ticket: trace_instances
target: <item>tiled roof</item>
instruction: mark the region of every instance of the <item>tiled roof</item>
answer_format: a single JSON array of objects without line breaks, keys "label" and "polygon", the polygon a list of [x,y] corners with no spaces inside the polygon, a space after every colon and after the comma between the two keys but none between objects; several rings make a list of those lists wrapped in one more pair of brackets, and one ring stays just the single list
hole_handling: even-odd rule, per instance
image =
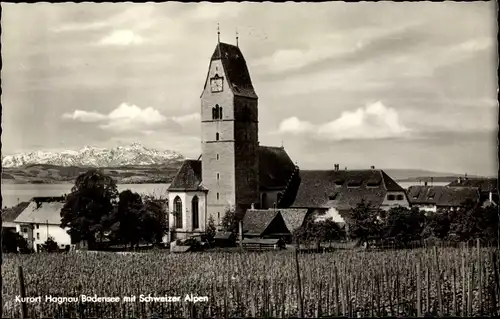
[{"label": "tiled roof", "polygon": [[367,202],[376,207],[381,205],[388,190],[393,191],[405,191],[401,187],[386,174],[381,170],[371,169],[369,170],[322,170],[300,171],[300,183],[293,204],[289,207],[300,208],[324,208],[335,207],[340,210],[347,210],[352,208],[359,204],[363,199]]},{"label": "tiled roof", "polygon": [[286,187],[287,183],[295,168],[295,166],[283,147],[279,147],[259,146],[259,176],[260,188],[264,190],[269,189],[283,189]]},{"label": "tiled roof", "polygon": [[409,187],[407,193],[410,204],[414,205],[423,204],[441,206],[460,206],[468,199],[479,201],[479,193],[477,188],[467,187],[430,186],[422,186],[418,185]]},{"label": "tiled roof", "polygon": [[253,235],[260,236],[266,229],[278,214],[280,212],[277,210],[264,210],[248,209],[245,213],[242,224],[244,234],[249,235]]},{"label": "tiled roof", "polygon": [[238,47],[236,46],[224,43],[218,43],[212,56],[211,60],[217,60],[221,59],[222,63],[228,83],[232,89],[234,95],[252,98],[258,98],[253,87],[248,69],[243,55]]},{"label": "tiled roof", "polygon": [[173,180],[168,189],[168,191],[193,191],[204,190],[201,186],[202,178],[202,162],[198,160],[185,160],[181,167],[175,176]]},{"label": "tiled roof", "polygon": [[29,223],[42,224],[59,225],[61,222],[61,218],[60,213],[65,203],[63,197],[53,198],[55,197],[50,197],[44,198],[38,197],[33,199],[14,221],[14,222],[19,223]]},{"label": "tiled roof", "polygon": [[483,192],[487,192],[491,191],[493,192],[497,192],[498,180],[499,179],[493,178],[489,178],[481,179],[475,178],[471,179],[469,178],[467,179],[461,178],[460,182],[456,180],[447,185],[453,187],[473,187],[477,188],[481,191]]},{"label": "tiled roof", "polygon": [[17,205],[13,207],[9,208],[6,209],[2,211],[2,221],[5,222],[13,222],[20,214],[30,203],[31,202],[22,202]]},{"label": "tiled roof", "polygon": [[290,208],[286,209],[279,209],[279,211],[283,218],[288,229],[291,233],[295,230],[301,227],[308,212],[308,210],[306,209],[295,209]]}]

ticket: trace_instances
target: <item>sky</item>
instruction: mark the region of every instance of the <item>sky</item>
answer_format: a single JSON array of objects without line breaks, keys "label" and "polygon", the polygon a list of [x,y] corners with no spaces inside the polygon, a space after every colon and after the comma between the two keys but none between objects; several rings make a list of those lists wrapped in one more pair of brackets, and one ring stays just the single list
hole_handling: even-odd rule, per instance
[{"label": "sky", "polygon": [[290,3],[172,3],[128,3],[70,3],[2,4],[2,96],[3,114],[2,155],[38,150],[56,151],[87,146],[112,147],[136,142],[160,150],[175,150],[196,159],[201,151],[200,134],[200,99],[211,56],[217,43],[217,23],[220,23],[221,41],[235,45],[236,29],[239,34],[239,46],[246,60],[259,101],[259,137],[261,145],[284,146],[290,156],[303,169],[332,169],[335,163],[350,168],[411,168],[447,172],[497,176],[498,167],[497,36],[496,4],[492,2],[458,2]]}]

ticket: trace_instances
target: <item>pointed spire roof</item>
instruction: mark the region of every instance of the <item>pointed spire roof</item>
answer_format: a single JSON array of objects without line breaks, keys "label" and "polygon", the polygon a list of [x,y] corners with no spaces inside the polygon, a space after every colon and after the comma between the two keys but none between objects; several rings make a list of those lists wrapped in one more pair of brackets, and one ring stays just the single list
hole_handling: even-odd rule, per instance
[{"label": "pointed spire roof", "polygon": [[242,53],[238,47],[230,44],[219,42],[216,47],[210,61],[221,60],[225,74],[226,80],[232,90],[234,95],[257,99],[258,97],[255,92],[245,60]]}]

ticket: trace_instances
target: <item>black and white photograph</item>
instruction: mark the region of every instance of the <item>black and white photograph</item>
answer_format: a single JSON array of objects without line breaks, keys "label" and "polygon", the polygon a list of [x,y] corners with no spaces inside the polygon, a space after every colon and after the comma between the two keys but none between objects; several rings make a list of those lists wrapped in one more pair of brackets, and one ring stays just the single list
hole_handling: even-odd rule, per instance
[{"label": "black and white photograph", "polygon": [[1,318],[110,319],[216,318],[415,317],[500,317],[500,238],[498,178],[499,105],[498,100],[498,5],[497,1],[457,2],[245,2],[1,3]]}]

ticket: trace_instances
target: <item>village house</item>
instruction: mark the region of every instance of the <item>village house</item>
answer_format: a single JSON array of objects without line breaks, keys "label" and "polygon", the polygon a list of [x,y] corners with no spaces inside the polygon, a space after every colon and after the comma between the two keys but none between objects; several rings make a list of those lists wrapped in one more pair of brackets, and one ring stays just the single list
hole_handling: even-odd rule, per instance
[{"label": "village house", "polygon": [[447,185],[450,187],[467,188],[477,188],[479,192],[480,196],[480,201],[483,206],[493,205],[494,206],[498,206],[499,195],[498,190],[498,179],[494,178],[468,178],[466,174],[464,177],[460,177],[455,181],[454,181]]},{"label": "village house", "polygon": [[460,187],[438,186],[427,186],[417,185],[409,187],[407,192],[410,203],[412,207],[416,207],[427,212],[436,212],[441,209],[455,210],[463,206],[467,200],[477,203],[480,201],[480,196],[479,189],[474,187]]},{"label": "village house", "polygon": [[17,225],[14,221],[24,209],[28,206],[30,202],[22,202],[17,205],[13,207],[3,209],[2,212],[2,229],[5,230],[10,230],[16,232],[17,226]]},{"label": "village house", "polygon": [[361,170],[340,170],[336,163],[333,170],[300,170],[296,178],[284,192],[279,203],[279,207],[297,208],[308,209],[311,217],[316,220],[330,218],[341,225],[345,225],[345,215],[363,201],[368,204],[374,209],[388,210],[398,206],[409,207],[410,205],[404,189],[383,171],[372,166],[371,169]]},{"label": "village house", "polygon": [[242,234],[244,238],[281,239],[288,243],[292,243],[292,233],[302,226],[309,210],[306,209],[250,209],[246,211],[242,223]]},{"label": "village house", "polygon": [[34,197],[18,216],[14,221],[17,232],[27,240],[28,246],[33,248],[36,252],[40,251],[41,245],[45,243],[51,236],[61,249],[71,244],[71,240],[67,230],[60,227],[61,221],[60,212],[64,204],[64,197]]},{"label": "village house", "polygon": [[253,205],[258,208],[269,208],[277,205],[279,195],[284,191],[291,177],[297,169],[283,147],[260,146],[258,135],[258,98],[254,89],[245,60],[238,46],[223,43],[219,41],[211,58],[201,98],[201,141],[202,155],[196,160],[186,160],[177,173],[168,189],[170,237],[169,241],[203,233],[207,230],[208,223],[211,218],[219,229],[226,210],[235,210],[240,217]]}]

